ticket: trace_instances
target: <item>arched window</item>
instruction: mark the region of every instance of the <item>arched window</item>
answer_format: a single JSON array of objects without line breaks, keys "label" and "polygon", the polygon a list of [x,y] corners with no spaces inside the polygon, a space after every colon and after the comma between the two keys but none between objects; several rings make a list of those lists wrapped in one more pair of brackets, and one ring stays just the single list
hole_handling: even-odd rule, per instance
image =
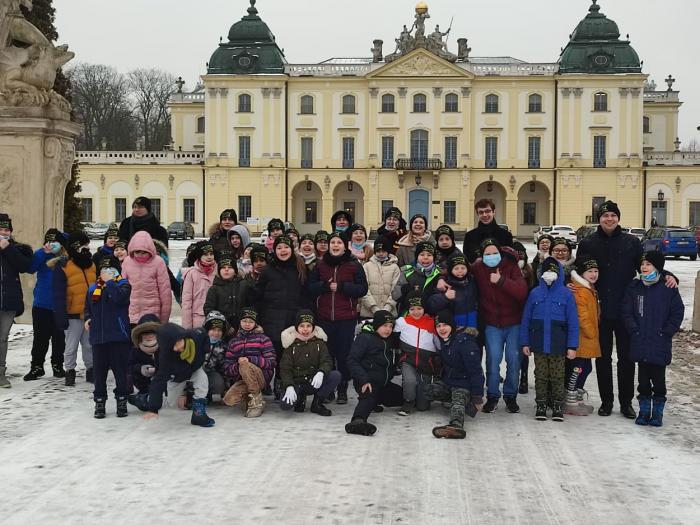
[{"label": "arched window", "polygon": [[204,133],[205,131],[205,117],[203,116],[199,116],[196,121],[196,125],[197,133]]},{"label": "arched window", "polygon": [[533,113],[542,113],[542,96],[538,94],[533,94],[529,96],[528,103],[528,112]]},{"label": "arched window", "polygon": [[312,96],[308,95],[303,95],[300,100],[300,114],[314,114],[314,100]]},{"label": "arched window", "polygon": [[244,113],[248,113],[252,111],[251,104],[251,96],[247,94],[241,94],[238,98],[238,112]]},{"label": "arched window", "polygon": [[342,99],[342,113],[347,114],[352,114],[356,113],[355,96],[351,95],[345,95]]},{"label": "arched window", "polygon": [[499,99],[498,95],[492,94],[488,94],[485,99],[485,113],[499,113]]},{"label": "arched window", "polygon": [[608,111],[608,97],[606,93],[603,92],[599,92],[594,95],[594,111]]},{"label": "arched window", "polygon": [[643,132],[645,133],[649,133],[651,132],[650,127],[650,117],[646,116],[644,116],[643,119]]},{"label": "arched window", "polygon": [[455,93],[450,93],[445,96],[445,106],[444,112],[458,112],[458,97]]},{"label": "arched window", "polygon": [[411,161],[427,161],[428,155],[429,136],[427,130],[418,129],[411,132],[410,136],[411,138]]},{"label": "arched window", "polygon": [[394,95],[390,94],[385,94],[382,96],[382,100],[381,113],[395,113],[395,99]]},{"label": "arched window", "polygon": [[413,112],[418,113],[422,113],[427,112],[427,100],[425,94],[416,94],[413,98]]}]

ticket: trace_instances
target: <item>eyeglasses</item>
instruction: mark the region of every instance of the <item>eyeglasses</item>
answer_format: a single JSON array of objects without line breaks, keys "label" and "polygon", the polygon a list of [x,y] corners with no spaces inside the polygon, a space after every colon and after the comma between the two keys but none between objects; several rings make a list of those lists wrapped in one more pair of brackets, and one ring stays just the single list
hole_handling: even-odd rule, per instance
[{"label": "eyeglasses", "polygon": [[552,250],[552,253],[563,254],[569,253],[569,250],[565,248],[563,249],[556,249]]},{"label": "eyeglasses", "polygon": [[477,211],[477,215],[481,216],[484,215],[488,215],[493,213],[493,210],[489,209],[485,210],[481,210]]}]

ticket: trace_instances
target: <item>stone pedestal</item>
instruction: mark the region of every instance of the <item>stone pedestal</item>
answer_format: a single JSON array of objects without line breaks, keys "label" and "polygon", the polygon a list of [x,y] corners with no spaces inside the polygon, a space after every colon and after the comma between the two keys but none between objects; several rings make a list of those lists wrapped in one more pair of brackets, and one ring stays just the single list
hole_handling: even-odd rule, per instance
[{"label": "stone pedestal", "polygon": [[[67,113],[50,104],[42,107],[0,107],[0,212],[8,213],[13,221],[13,235],[16,240],[30,245],[34,250],[42,244],[45,231],[51,227],[63,228],[63,220],[65,187],[70,178],[72,164],[75,157],[74,140],[80,129],[79,125],[70,121]],[[24,276],[22,280],[26,313],[16,321],[23,323],[31,323],[32,290],[35,280],[35,276]]]},{"label": "stone pedestal", "polygon": [[700,271],[696,274],[695,286],[694,301],[693,322],[692,327],[693,331],[700,333]]}]

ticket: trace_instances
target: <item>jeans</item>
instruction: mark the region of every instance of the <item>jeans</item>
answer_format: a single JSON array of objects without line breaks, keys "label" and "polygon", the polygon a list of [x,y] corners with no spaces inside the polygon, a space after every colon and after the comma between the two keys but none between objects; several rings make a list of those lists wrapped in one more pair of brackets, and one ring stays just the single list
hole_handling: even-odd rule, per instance
[{"label": "jeans", "polygon": [[403,396],[405,401],[415,404],[417,411],[427,411],[430,407],[430,403],[425,394],[425,385],[433,382],[432,376],[422,374],[417,371],[416,368],[407,362],[401,363],[402,382]]},{"label": "jeans", "polygon": [[77,365],[77,356],[78,344],[80,344],[82,351],[82,356],[85,367],[89,369],[93,367],[92,350],[89,340],[89,334],[84,327],[84,321],[80,319],[68,319],[68,328],[65,332],[66,343],[64,359],[65,370],[74,370]]},{"label": "jeans", "polygon": [[6,367],[6,357],[8,349],[8,339],[11,328],[14,322],[15,315],[15,311],[8,311],[2,310],[0,313],[0,368]]},{"label": "jeans", "polygon": [[503,387],[503,397],[517,398],[519,382],[520,366],[522,355],[518,341],[519,337],[519,324],[501,328],[487,325],[485,331],[487,359],[487,398],[492,399],[500,399],[500,365],[505,353],[506,369],[506,376]]},{"label": "jeans", "polygon": [[63,368],[65,344],[65,334],[63,330],[55,327],[53,311],[46,308],[32,307],[32,319],[34,336],[31,353],[31,365],[43,367],[48,350],[49,343],[51,343],[51,364]]}]

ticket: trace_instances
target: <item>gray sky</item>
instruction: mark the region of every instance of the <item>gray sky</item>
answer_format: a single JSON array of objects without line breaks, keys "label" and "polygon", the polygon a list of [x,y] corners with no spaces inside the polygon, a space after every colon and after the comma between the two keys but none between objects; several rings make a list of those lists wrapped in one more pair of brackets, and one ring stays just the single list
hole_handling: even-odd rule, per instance
[{"label": "gray sky", "polygon": [[[186,79],[186,89],[193,87],[222,36],[226,39],[230,25],[246,14],[247,0],[54,0],[60,42],[69,44],[78,61],[111,65],[123,72],[139,67],[158,67]],[[373,38],[383,38],[387,50],[404,23],[411,24],[416,0],[258,0],[256,6],[291,63],[315,63],[334,56],[369,56]],[[448,45],[454,52],[457,37],[468,37],[473,56],[511,56],[533,62],[555,62],[569,35],[587,12],[591,0],[428,0],[431,17],[428,27],[438,22],[444,32],[454,15],[454,22]],[[672,73],[684,104],[681,108],[679,134],[684,143],[693,137],[700,138],[700,68],[695,61],[700,59],[700,42],[697,24],[700,19],[700,2],[693,0],[600,0],[601,11],[618,24],[622,37],[629,33],[632,44],[644,62],[643,71],[656,81],[659,89],[666,88],[663,79]]]}]

